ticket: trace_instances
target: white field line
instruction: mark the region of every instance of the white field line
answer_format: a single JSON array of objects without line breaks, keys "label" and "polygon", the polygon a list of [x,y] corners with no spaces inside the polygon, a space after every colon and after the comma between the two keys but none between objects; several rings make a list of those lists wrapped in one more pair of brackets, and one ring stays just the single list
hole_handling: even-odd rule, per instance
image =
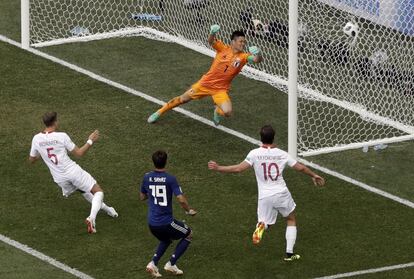
[{"label": "white field line", "polygon": [[364,270],[346,273],[339,274],[321,277],[315,278],[313,279],[329,279],[344,278],[348,277],[357,276],[365,274],[369,274],[387,271],[399,269],[414,267],[414,262],[410,262],[412,263],[402,264],[396,265],[378,268]]},{"label": "white field line", "polygon": [[36,250],[35,250],[28,246],[20,243],[5,236],[1,234],[0,235],[0,240],[16,248],[37,258],[56,267],[56,268],[60,269],[77,277],[77,278],[86,279],[94,279],[94,278],[84,273],[70,267]]},{"label": "white field line", "polygon": [[[34,54],[69,68],[75,71],[86,75],[94,79],[129,93],[140,97],[157,104],[161,105],[165,104],[165,102],[116,82],[112,81],[80,67],[55,57],[31,48],[28,51]],[[301,162],[330,175],[353,184],[366,190],[405,205],[411,208],[414,208],[414,203],[368,185],[343,175],[339,173],[320,166],[302,159],[300,159]],[[225,127],[221,125],[215,126],[213,122],[195,114],[181,108],[175,108],[174,110],[183,114],[191,118],[235,136],[253,144],[259,145],[260,141],[236,131]],[[414,263],[407,264],[368,270],[334,275],[321,278],[339,278],[353,276],[361,274],[378,272],[400,268],[412,267]],[[0,35],[0,41],[3,41],[21,48],[21,44],[2,35]],[[53,261],[56,261],[30,248],[27,248],[38,253]],[[78,277],[81,278],[93,278],[80,272],[79,273],[88,277]],[[68,267],[72,271],[79,272]],[[0,234],[1,238],[5,238],[5,237]],[[51,262],[49,262],[53,265],[58,266]],[[335,276],[343,276],[341,277],[333,277]],[[7,238],[8,240],[13,241],[13,240]]]},{"label": "white field line", "polygon": [[[111,86],[142,98],[159,105],[164,105],[165,102],[146,94],[121,84],[110,80],[80,67],[53,56],[32,48],[28,49],[28,51],[34,54],[54,62],[88,76],[93,79],[100,81]],[[298,159],[303,163],[323,172],[353,184],[364,189],[412,208],[414,208],[414,203],[408,200],[404,199],[363,183],[339,173],[302,159]],[[256,145],[260,145],[260,141],[236,131],[225,127],[221,125],[215,126],[213,122],[205,118],[188,111],[177,106],[174,110],[196,120],[242,139]],[[21,48],[21,44],[6,37],[0,35],[0,40],[9,43]]]},{"label": "white field line", "polygon": [[414,208],[414,203],[410,201],[391,194],[382,190],[376,188],[346,176],[321,166],[303,159],[299,159],[297,160],[306,165],[325,173],[336,177],[340,179],[353,184],[357,186],[366,190],[384,197],[395,201],[401,204],[403,204],[411,208]]}]

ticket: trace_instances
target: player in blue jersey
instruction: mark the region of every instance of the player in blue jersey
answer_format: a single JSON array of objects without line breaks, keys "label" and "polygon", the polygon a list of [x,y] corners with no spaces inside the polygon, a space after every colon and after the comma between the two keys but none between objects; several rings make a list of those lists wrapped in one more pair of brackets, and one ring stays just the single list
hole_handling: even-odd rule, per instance
[{"label": "player in blue jersey", "polygon": [[192,234],[192,229],[182,222],[174,219],[172,209],[172,196],[175,195],[179,203],[188,215],[194,216],[197,212],[189,206],[188,202],[181,189],[175,177],[167,173],[165,168],[167,161],[167,154],[163,151],[157,151],[151,156],[156,170],[145,174],[141,187],[140,198],[142,201],[148,199],[149,210],[148,211],[148,223],[151,232],[160,242],[154,255],[151,261],[146,267],[146,271],[150,273],[153,277],[161,277],[157,266],[159,261],[173,240],[180,240],[177,245],[175,250],[169,261],[165,264],[164,269],[169,272],[175,275],[180,275],[184,273],[175,264],[183,254],[191,242]]}]

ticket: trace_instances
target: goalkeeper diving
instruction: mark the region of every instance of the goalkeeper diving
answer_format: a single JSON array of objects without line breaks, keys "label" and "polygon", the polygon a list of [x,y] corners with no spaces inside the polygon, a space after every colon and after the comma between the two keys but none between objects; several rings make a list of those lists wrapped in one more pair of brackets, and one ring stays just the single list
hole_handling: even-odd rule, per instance
[{"label": "goalkeeper diving", "polygon": [[232,104],[229,95],[230,84],[233,79],[242,69],[245,64],[250,63],[258,63],[263,60],[260,49],[255,46],[249,47],[248,52],[244,52],[245,47],[247,42],[243,31],[234,31],[231,36],[231,41],[230,45],[226,45],[222,41],[218,40],[216,36],[220,29],[220,25],[212,25],[210,29],[210,33],[208,37],[208,43],[216,50],[216,55],[208,72],[202,76],[200,80],[195,83],[183,94],[172,99],[156,112],[149,116],[148,123],[154,123],[166,112],[180,105],[195,99],[203,98],[207,96],[211,96],[215,105],[213,120],[215,125],[219,125],[220,121],[225,117],[230,117],[232,113]]}]

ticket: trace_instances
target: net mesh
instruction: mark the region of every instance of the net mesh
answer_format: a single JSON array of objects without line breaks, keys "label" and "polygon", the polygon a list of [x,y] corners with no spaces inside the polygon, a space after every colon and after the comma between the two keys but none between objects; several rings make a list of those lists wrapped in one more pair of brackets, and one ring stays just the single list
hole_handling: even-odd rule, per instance
[{"label": "net mesh", "polygon": [[[325,0],[301,0],[299,4],[299,68],[298,77],[299,89],[298,112],[298,152],[304,152],[385,138],[391,138],[414,133],[414,3],[410,1],[383,1],[379,0],[353,1]],[[85,39],[101,34],[100,39],[117,35],[145,35],[160,39],[165,34],[184,45],[198,48],[211,54],[206,39],[210,25],[216,23],[221,25],[220,38],[227,43],[232,31],[242,29],[246,32],[249,45],[260,46],[266,61],[244,71],[248,76],[268,82],[286,93],[288,68],[288,0],[238,0],[218,1],[196,0],[166,0],[162,1],[112,0],[87,1],[77,0],[31,0],[30,8],[31,44],[35,44],[65,39]]]}]

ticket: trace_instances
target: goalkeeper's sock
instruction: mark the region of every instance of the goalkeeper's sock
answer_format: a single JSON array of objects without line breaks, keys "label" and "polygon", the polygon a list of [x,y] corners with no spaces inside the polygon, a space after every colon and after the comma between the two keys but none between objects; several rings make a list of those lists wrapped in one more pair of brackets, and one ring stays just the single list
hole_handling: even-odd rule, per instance
[{"label": "goalkeeper's sock", "polygon": [[183,102],[181,100],[180,96],[179,96],[172,99],[167,103],[160,109],[157,112],[161,115],[170,110],[182,104]]},{"label": "goalkeeper's sock", "polygon": [[213,120],[214,124],[217,126],[219,125],[221,121],[224,117],[224,113],[217,105],[215,111],[214,109]]},{"label": "goalkeeper's sock", "polygon": [[224,118],[225,114],[224,111],[218,106],[216,106],[215,111],[215,112],[221,116],[223,116]]}]

